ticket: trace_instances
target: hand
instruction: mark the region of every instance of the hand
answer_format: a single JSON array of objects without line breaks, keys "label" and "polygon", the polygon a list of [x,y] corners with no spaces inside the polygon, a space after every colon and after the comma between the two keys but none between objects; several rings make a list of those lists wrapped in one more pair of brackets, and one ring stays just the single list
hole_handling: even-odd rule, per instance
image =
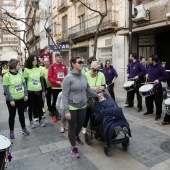
[{"label": "hand", "polygon": [[25,96],[24,99],[24,101],[27,101],[28,100],[28,96]]},{"label": "hand", "polygon": [[115,79],[113,79],[112,82],[113,84],[115,81]]},{"label": "hand", "polygon": [[147,73],[145,77],[146,77],[147,80],[148,78],[148,74]]},{"label": "hand", "polygon": [[15,102],[14,101],[10,101],[10,105],[13,106],[15,106]]},{"label": "hand", "polygon": [[71,120],[71,114],[70,113],[66,113],[65,116],[65,117],[67,120]]},{"label": "hand", "polygon": [[45,98],[45,92],[42,92],[42,97]]},{"label": "hand", "polygon": [[56,81],[56,84],[61,85],[63,83],[60,81]]},{"label": "hand", "polygon": [[159,82],[159,80],[155,80],[154,83],[154,84],[158,84]]},{"label": "hand", "polygon": [[138,77],[140,76],[135,76],[134,78],[135,80],[140,78]]}]

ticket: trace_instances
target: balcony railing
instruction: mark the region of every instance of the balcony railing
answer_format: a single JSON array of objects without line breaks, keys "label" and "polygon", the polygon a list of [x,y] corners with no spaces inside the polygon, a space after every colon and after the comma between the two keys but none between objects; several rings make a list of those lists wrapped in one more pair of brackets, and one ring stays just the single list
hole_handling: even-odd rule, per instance
[{"label": "balcony railing", "polygon": [[[69,31],[69,38],[74,38],[85,35],[93,33],[97,31],[97,27],[100,20],[100,15],[98,15],[96,16],[91,18],[70,28]],[[117,27],[118,27],[117,11],[110,10],[107,12],[107,16],[104,19],[101,25],[100,26],[100,30],[111,29]]]},{"label": "balcony railing", "polygon": [[62,0],[60,1],[59,1],[57,10],[58,12],[62,10],[67,7],[68,7],[68,5],[67,0]]}]

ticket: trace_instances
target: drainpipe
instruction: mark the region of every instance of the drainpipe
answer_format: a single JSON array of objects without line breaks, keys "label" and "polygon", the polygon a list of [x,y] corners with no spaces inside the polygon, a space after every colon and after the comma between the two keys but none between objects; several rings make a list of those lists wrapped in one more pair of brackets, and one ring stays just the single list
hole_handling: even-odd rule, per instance
[{"label": "drainpipe", "polygon": [[128,0],[129,2],[129,57],[132,52],[132,0]]}]

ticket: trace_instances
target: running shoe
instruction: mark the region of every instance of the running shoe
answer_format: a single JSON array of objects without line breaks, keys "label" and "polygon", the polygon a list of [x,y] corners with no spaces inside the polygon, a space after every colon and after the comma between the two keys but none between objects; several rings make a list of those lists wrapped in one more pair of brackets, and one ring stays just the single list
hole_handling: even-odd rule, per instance
[{"label": "running shoe", "polygon": [[55,115],[52,117],[53,122],[57,122],[57,119]]},{"label": "running shoe", "polygon": [[79,139],[81,138],[77,137],[76,139],[76,143],[82,145],[84,145],[84,142]]},{"label": "running shoe", "polygon": [[86,132],[86,128],[83,128],[82,126],[82,133],[85,134]]},{"label": "running shoe", "polygon": [[37,122],[38,122],[38,118],[34,118],[34,121]]},{"label": "running shoe", "polygon": [[9,139],[14,139],[15,138],[14,133],[13,131],[10,131],[9,137],[11,138]]},{"label": "running shoe", "polygon": [[33,121],[29,123],[31,124],[30,125],[31,129],[34,129],[35,127],[35,125]]},{"label": "running shoe", "polygon": [[39,123],[41,127],[45,127],[46,124],[45,124],[43,120],[42,119]]},{"label": "running shoe", "polygon": [[44,116],[43,114],[42,119],[45,119],[45,115]]},{"label": "running shoe", "polygon": [[29,131],[25,128],[21,130],[21,134],[22,133],[25,135],[30,135]]},{"label": "running shoe", "polygon": [[78,148],[74,147],[74,149],[73,147],[71,152],[72,156],[76,158],[80,158],[80,155],[78,151]]}]

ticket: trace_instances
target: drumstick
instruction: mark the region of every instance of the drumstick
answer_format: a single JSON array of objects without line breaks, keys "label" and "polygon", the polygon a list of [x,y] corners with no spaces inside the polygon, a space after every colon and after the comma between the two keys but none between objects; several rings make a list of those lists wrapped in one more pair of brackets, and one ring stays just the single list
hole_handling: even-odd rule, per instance
[{"label": "drumstick", "polygon": [[[153,82],[147,82],[148,85],[149,84],[156,84]],[[142,84],[146,84],[146,83],[140,83]]]}]

